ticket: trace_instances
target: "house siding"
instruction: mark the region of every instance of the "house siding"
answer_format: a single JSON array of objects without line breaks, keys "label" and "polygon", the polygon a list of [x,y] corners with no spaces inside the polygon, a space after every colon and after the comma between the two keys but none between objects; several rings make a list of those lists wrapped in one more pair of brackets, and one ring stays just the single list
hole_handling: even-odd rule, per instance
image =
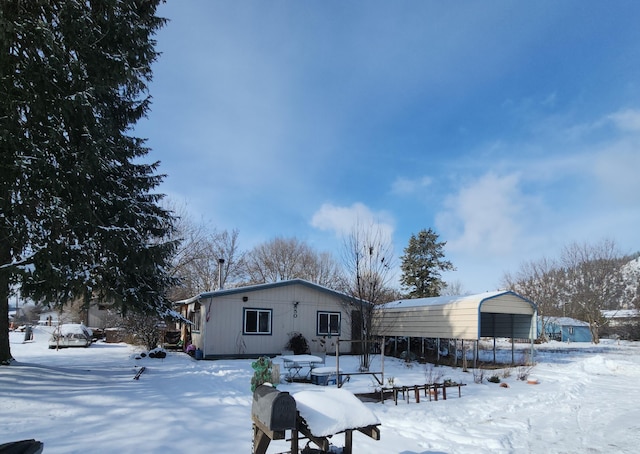
[{"label": "house siding", "polygon": [[[205,357],[259,356],[281,354],[293,333],[300,332],[305,337],[312,352],[319,352],[323,350],[320,340],[324,340],[327,352],[335,352],[335,338],[317,336],[317,320],[318,312],[339,312],[341,316],[341,328],[340,339],[351,339],[350,320],[348,312],[343,305],[344,298],[306,285],[296,284],[257,289],[249,286],[246,291],[239,291],[226,295],[203,297],[200,301],[202,305],[202,325],[204,329],[199,333],[193,335],[193,343],[203,350]],[[264,309],[271,310],[271,334],[244,334],[244,309]],[[350,344],[341,345],[341,352],[350,353]]]},{"label": "house siding", "polygon": [[[579,320],[575,320],[567,317],[549,317],[545,322],[544,330],[548,338],[564,342],[592,342],[592,337],[590,329],[587,323]],[[538,330],[540,335],[542,327],[540,323]]]}]

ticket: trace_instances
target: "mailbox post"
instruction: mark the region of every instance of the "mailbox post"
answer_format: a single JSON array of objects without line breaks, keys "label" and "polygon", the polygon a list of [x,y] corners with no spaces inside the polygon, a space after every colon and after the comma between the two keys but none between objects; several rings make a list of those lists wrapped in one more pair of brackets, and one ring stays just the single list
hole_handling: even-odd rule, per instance
[{"label": "mailbox post", "polygon": [[252,411],[252,417],[254,433],[253,454],[265,454],[271,440],[280,440],[285,439],[285,430],[292,430],[291,445],[291,453],[298,453],[298,440],[296,427],[297,411],[295,399],[288,392],[281,392],[270,386],[266,385],[260,385],[254,392],[253,396]]}]

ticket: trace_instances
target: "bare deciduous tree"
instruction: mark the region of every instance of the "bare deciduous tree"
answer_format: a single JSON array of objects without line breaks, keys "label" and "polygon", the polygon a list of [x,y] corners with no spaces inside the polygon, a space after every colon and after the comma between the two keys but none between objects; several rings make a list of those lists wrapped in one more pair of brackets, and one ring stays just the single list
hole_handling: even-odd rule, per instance
[{"label": "bare deciduous tree", "polygon": [[503,278],[503,284],[506,288],[523,296],[536,303],[538,308],[538,314],[540,318],[541,328],[541,339],[546,341],[545,328],[547,317],[559,315],[558,308],[565,285],[564,278],[564,273],[560,272],[559,265],[554,261],[547,258],[543,258],[537,261],[524,262],[514,276],[508,273]]},{"label": "bare deciduous tree", "polygon": [[364,371],[369,370],[373,337],[372,326],[375,307],[391,301],[398,294],[390,288],[390,282],[394,265],[393,250],[393,245],[390,238],[385,234],[379,226],[373,225],[366,227],[357,224],[345,238],[343,246],[343,262],[346,278],[343,291],[359,303],[348,302],[351,312],[352,328],[359,327],[360,333],[351,333],[355,340],[359,334],[362,344],[359,349],[360,357],[360,369]]},{"label": "bare deciduous tree", "polygon": [[[173,262],[173,274],[181,279],[181,286],[171,289],[171,300],[177,300],[187,298],[205,291],[211,291],[225,286],[228,281],[240,280],[244,255],[239,247],[238,238],[239,234],[238,230],[228,231],[211,231],[205,222],[196,223],[192,221],[185,207],[173,207],[172,211],[177,213],[178,220],[174,237],[180,240],[180,245],[176,252]],[[220,259],[224,260],[221,264]]]},{"label": "bare deciduous tree", "polygon": [[588,322],[594,343],[599,343],[599,329],[606,322],[601,311],[605,309],[614,309],[618,307],[624,289],[621,269],[623,262],[622,256],[618,251],[614,242],[610,240],[604,240],[594,245],[573,243],[565,248],[562,252],[560,261],[566,273],[566,302],[568,306],[567,315],[583,320]]},{"label": "bare deciduous tree", "polygon": [[545,319],[550,316],[566,316],[585,321],[589,324],[593,342],[598,344],[600,330],[608,321],[602,316],[602,310],[618,309],[625,298],[625,291],[628,286],[625,282],[622,270],[624,265],[630,259],[620,254],[614,242],[610,240],[604,240],[594,244],[582,243],[574,243],[562,249],[559,261],[548,259],[525,263],[514,277],[508,274],[502,279],[507,287],[537,303],[542,325],[542,332],[544,337]]},{"label": "bare deciduous tree", "polygon": [[441,295],[444,296],[458,296],[468,294],[468,291],[465,290],[463,284],[458,280],[454,280],[456,281],[446,282],[446,284],[442,290]]},{"label": "bare deciduous tree", "polygon": [[275,282],[297,278],[307,280],[331,288],[336,288],[342,279],[340,266],[328,252],[318,253],[306,243],[296,238],[286,238],[279,237],[259,245],[245,255],[244,270],[248,284],[257,284]]}]

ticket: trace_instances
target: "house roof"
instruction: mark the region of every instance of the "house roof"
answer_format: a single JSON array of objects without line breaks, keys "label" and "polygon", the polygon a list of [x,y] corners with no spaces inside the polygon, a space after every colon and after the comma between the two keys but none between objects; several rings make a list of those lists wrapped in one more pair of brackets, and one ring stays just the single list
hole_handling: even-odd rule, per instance
[{"label": "house roof", "polygon": [[222,289],[208,292],[204,292],[191,298],[175,302],[174,304],[179,305],[189,304],[198,300],[208,298],[213,298],[231,295],[241,293],[246,293],[265,290],[275,288],[296,285],[300,285],[311,288],[317,291],[323,292],[339,298],[345,298],[354,302],[361,302],[358,299],[345,294],[311,282],[301,279],[290,279],[292,280],[281,281],[270,283],[252,285],[227,289]]},{"label": "house roof", "polygon": [[556,317],[550,316],[552,317],[545,317],[547,324],[552,323],[561,326],[583,326],[588,327],[589,323],[579,320],[568,317]]},{"label": "house roof", "polygon": [[636,309],[623,309],[619,310],[601,310],[602,315],[606,318],[613,319],[623,319],[636,318],[640,317],[640,311]]}]

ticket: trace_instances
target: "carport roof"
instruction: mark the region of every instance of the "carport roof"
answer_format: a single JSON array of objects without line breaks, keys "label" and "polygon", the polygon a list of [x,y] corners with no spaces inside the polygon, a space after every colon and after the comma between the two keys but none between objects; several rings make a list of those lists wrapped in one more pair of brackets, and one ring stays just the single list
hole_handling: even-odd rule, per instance
[{"label": "carport roof", "polygon": [[471,304],[475,303],[479,305],[486,300],[506,294],[515,294],[514,292],[508,291],[495,291],[477,294],[458,296],[445,296],[424,298],[408,299],[404,299],[391,302],[385,305],[384,309],[393,309],[419,307],[448,305],[455,303],[464,303]]}]

